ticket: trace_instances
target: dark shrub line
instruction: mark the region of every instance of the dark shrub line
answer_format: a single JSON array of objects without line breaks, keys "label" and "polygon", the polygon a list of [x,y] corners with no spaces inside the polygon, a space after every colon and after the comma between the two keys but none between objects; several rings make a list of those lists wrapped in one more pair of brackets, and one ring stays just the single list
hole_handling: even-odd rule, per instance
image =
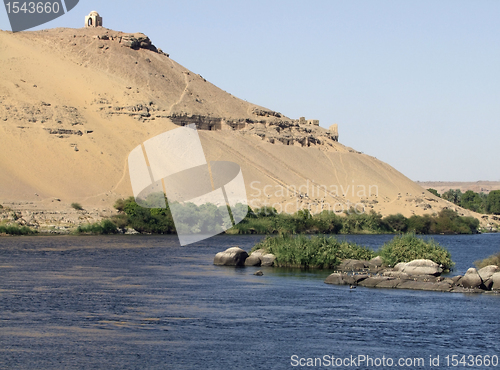
[{"label": "dark shrub line", "polygon": [[[476,233],[479,226],[479,221],[472,217],[461,217],[453,210],[445,209],[434,215],[414,216],[407,218],[401,214],[392,215],[384,217],[373,211],[359,214],[352,209],[342,216],[325,210],[321,214],[311,215],[308,210],[300,210],[294,214],[278,213],[274,208],[264,207],[253,210],[249,207],[245,219],[226,232],[232,234],[269,234],[286,233],[297,234],[301,233],[318,234],[372,234],[413,232],[417,234],[467,234]],[[177,232],[175,227],[168,203],[166,208],[144,208],[138,205],[132,196],[126,200],[122,199],[116,202],[115,207],[121,214],[112,217],[111,221],[119,228],[130,227],[141,233],[170,234]],[[187,228],[192,213],[196,211],[197,217],[196,231],[203,232],[221,232],[224,223],[222,207],[208,204],[199,207],[193,204],[188,204],[183,206],[173,203],[181,217],[181,228]],[[236,212],[246,211],[246,206],[238,205]]]}]

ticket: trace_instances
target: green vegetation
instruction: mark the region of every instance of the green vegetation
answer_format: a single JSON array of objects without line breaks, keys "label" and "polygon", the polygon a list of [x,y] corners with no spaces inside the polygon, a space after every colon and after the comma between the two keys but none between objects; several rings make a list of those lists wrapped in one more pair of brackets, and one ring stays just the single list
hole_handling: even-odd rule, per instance
[{"label": "green vegetation", "polygon": [[[358,213],[353,208],[341,215],[326,211],[312,216],[308,210],[300,210],[294,214],[278,213],[273,207],[264,207],[253,210],[249,207],[239,204],[231,215],[240,219],[247,212],[246,218],[225,232],[229,234],[276,234],[283,233],[298,234],[302,233],[315,234],[366,234],[399,233],[410,231],[420,234],[439,233],[475,233],[479,225],[479,221],[473,218],[460,216],[452,210],[443,210],[438,214],[422,216],[414,216],[407,218],[400,214],[388,216],[384,218],[373,210],[369,213]],[[178,226],[181,232],[219,233],[231,224],[229,219],[224,219],[224,207],[207,204],[199,207],[191,203],[182,206],[177,203],[170,204],[165,200],[168,208],[144,208],[138,205],[134,198],[116,201],[115,208],[121,213],[112,217],[111,221],[119,228],[130,227],[141,233],[170,234],[177,232],[171,213],[171,207],[175,210],[181,222]],[[158,203],[157,195],[151,195],[146,202],[147,207]],[[195,226],[187,226],[193,224],[192,215],[196,214]]]},{"label": "green vegetation", "polygon": [[[119,211],[123,213],[111,219],[115,222],[122,228],[127,226],[132,228],[141,233],[147,233],[166,234],[175,233],[175,228],[168,204],[166,209],[156,208],[145,208],[138,205],[133,197],[131,197],[125,200],[118,200],[115,205],[115,208]],[[151,197],[150,202],[154,201]]]},{"label": "green vegetation", "polygon": [[461,197],[462,197],[462,193],[460,189],[450,189],[442,194],[441,197],[442,198],[453,203],[457,205],[460,205]]},{"label": "green vegetation", "polygon": [[433,240],[424,240],[411,233],[396,236],[386,244],[376,253],[369,249],[346,241],[340,241],[334,237],[318,236],[311,236],[283,234],[276,236],[269,236],[253,247],[251,252],[261,250],[265,253],[271,253],[276,256],[275,265],[281,267],[320,268],[329,269],[334,268],[346,259],[369,260],[379,254],[386,264],[393,266],[400,262],[407,262],[417,259],[429,259],[443,266],[443,270],[449,270],[454,264],[448,251]]},{"label": "green vegetation", "polygon": [[[482,193],[477,193],[471,190],[469,190],[463,193],[458,189],[451,189],[441,195],[442,198],[464,208],[478,213],[489,214],[500,214],[500,190],[493,190],[488,194]],[[430,191],[434,189],[427,189]]]},{"label": "green vegetation", "polygon": [[[479,220],[472,217],[460,217],[455,211],[448,209],[442,209],[435,217],[417,216],[412,216],[409,220],[409,225],[408,230],[423,234],[470,234],[476,231],[479,226]],[[418,223],[418,218],[424,218],[424,229],[428,232],[419,232],[416,226]],[[429,225],[429,229],[427,230],[427,225]]]},{"label": "green vegetation", "polygon": [[[122,213],[112,218],[112,220],[119,228],[130,227],[141,233],[170,234],[177,232],[174,224],[171,212],[172,209],[177,217],[179,233],[219,233],[232,225],[230,219],[224,217],[227,206],[219,207],[212,204],[208,204],[197,206],[193,203],[181,204],[174,202],[168,203],[165,197],[166,208],[149,208],[141,207],[132,196],[125,200],[116,201],[115,208]],[[146,200],[144,206],[149,207],[160,203],[158,197],[164,195],[152,194]],[[244,211],[248,207],[240,205],[235,211],[235,216]]]},{"label": "green vegetation", "polygon": [[500,267],[500,252],[497,253],[482,260],[475,261],[474,264],[478,269],[491,265],[495,265]]},{"label": "green vegetation", "polygon": [[408,219],[404,216],[399,213],[395,215],[390,215],[386,217],[383,219],[388,225],[393,230],[397,232],[406,232],[408,228]]},{"label": "green vegetation", "polygon": [[486,202],[486,209],[487,213],[493,214],[497,215],[500,214],[500,190],[494,190],[489,193]]},{"label": "green vegetation", "polygon": [[414,233],[409,233],[407,234],[395,236],[392,240],[384,244],[378,252],[378,253],[386,264],[393,266],[400,262],[408,262],[417,259],[428,259],[442,265],[444,270],[449,270],[454,264],[451,259],[451,253],[448,251],[432,239],[427,241],[417,237]]},{"label": "green vegetation", "polygon": [[97,235],[106,234],[114,234],[118,233],[117,227],[112,221],[108,220],[104,220],[99,223],[90,224],[88,225],[78,226],[76,233],[83,234],[93,234]]},{"label": "green vegetation", "polygon": [[264,207],[249,213],[243,221],[232,228],[240,234],[248,234],[252,233],[261,234],[270,234],[286,232],[294,234],[305,233],[338,234],[364,234],[389,233],[394,231],[385,221],[380,214],[373,211],[369,213],[356,213],[353,208],[343,216],[331,212],[325,211],[316,215],[311,215],[308,210],[301,210],[293,214],[278,214],[274,208]]},{"label": "green vegetation", "polygon": [[[398,223],[393,226],[394,230],[400,232],[410,231],[419,234],[471,234],[477,232],[479,225],[479,220],[472,217],[463,217],[458,215],[455,211],[448,209],[444,209],[437,214],[420,216],[414,215],[405,220],[403,215],[395,215],[399,216]],[[391,218],[396,216],[387,216]]]},{"label": "green vegetation", "polygon": [[436,189],[430,188],[429,188],[426,190],[438,197],[442,197],[441,196]]},{"label": "green vegetation", "polygon": [[0,234],[17,235],[32,235],[36,233],[36,231],[31,229],[31,228],[25,226],[19,227],[21,226],[16,226],[0,225]]},{"label": "green vegetation", "polygon": [[306,210],[300,211],[292,215],[284,214],[278,214],[273,208],[258,209],[250,214],[241,223],[234,226],[233,230],[240,234],[256,233],[261,234],[269,234],[286,232],[294,234],[303,233],[344,234],[374,234],[412,231],[418,234],[469,234],[477,232],[479,221],[471,217],[461,217],[453,210],[443,210],[437,214],[431,215],[406,217],[401,214],[391,215],[384,218],[379,214],[373,211],[366,213],[359,214],[351,210],[342,216],[326,211],[313,216]]},{"label": "green vegetation", "polygon": [[73,208],[76,210],[83,210],[83,207],[78,203],[72,203],[71,206]]},{"label": "green vegetation", "polygon": [[344,241],[340,241],[333,237],[317,236],[308,237],[303,235],[292,236],[288,234],[283,234],[278,236],[268,237],[252,248],[252,252],[261,248],[266,253],[271,253],[276,256],[275,265],[279,267],[325,268],[330,269],[340,264],[343,259],[371,259],[375,255],[373,251],[365,247],[361,247],[355,244]]},{"label": "green vegetation", "polygon": [[469,190],[461,195],[460,204],[461,207],[480,213],[486,213],[487,194],[481,193],[476,193],[473,191]]}]

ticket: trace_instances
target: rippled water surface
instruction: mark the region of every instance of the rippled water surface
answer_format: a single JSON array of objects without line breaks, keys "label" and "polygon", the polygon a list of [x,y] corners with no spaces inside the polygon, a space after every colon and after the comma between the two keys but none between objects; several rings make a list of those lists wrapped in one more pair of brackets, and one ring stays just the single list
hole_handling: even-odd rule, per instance
[{"label": "rippled water surface", "polygon": [[[425,357],[427,369],[429,356],[440,356],[440,368],[446,368],[445,355],[500,355],[500,295],[476,295],[362,288],[351,290],[347,287],[326,285],[322,282],[330,272],[262,268],[264,276],[253,276],[257,268],[216,267],[212,264],[215,253],[237,244],[248,251],[262,236],[220,236],[186,247],[179,246],[175,236],[108,236],[104,237],[32,237],[0,238],[0,369],[7,369],[237,369],[291,369],[291,356],[308,357],[366,355],[375,358],[388,358]],[[456,264],[455,274],[463,274],[475,261],[500,251],[500,235],[476,235],[472,236],[435,236],[436,240],[449,249]],[[349,240],[376,249],[393,236],[347,236]],[[374,368],[358,364],[357,368]]]}]

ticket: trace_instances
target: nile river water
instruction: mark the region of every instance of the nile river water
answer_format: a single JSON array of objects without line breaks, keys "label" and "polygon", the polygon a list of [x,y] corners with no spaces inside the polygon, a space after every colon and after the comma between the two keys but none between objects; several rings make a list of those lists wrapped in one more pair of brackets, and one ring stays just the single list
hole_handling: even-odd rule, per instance
[{"label": "nile river water", "polygon": [[[351,289],[346,286],[333,286],[322,283],[331,271],[305,271],[262,267],[265,276],[253,276],[257,268],[216,267],[212,264],[215,253],[236,244],[248,251],[262,236],[217,236],[190,246],[180,247],[175,236],[130,236],[72,237],[0,237],[0,369],[258,369],[333,368],[331,356],[345,361],[337,368],[374,369],[392,368],[399,363],[409,365],[415,359],[424,359],[424,365],[413,365],[406,368],[431,368],[429,361],[441,368],[486,368],[468,359],[455,367],[448,364],[454,355],[484,356],[500,356],[500,295],[483,295],[361,288]],[[449,249],[456,264],[455,274],[463,274],[475,261],[500,251],[500,234],[464,236],[435,236],[436,240]],[[393,236],[377,235],[373,236],[349,236],[345,238],[376,249]],[[307,358],[316,359],[316,367],[307,366]],[[373,363],[355,361],[364,357]],[[387,359],[392,359],[393,367],[388,365]]]}]

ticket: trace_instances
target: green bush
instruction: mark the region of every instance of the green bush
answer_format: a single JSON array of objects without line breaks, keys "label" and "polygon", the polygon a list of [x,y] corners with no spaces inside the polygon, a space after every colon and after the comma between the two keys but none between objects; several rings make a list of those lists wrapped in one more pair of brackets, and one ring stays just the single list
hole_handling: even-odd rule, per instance
[{"label": "green bush", "polygon": [[341,234],[353,234],[376,233],[382,233],[393,232],[392,228],[383,220],[381,215],[372,210],[368,213],[357,213],[353,208],[348,212],[346,212],[346,216],[341,219],[342,223]]},{"label": "green bush", "polygon": [[[232,227],[231,219],[225,219],[225,206],[219,207],[209,204],[198,206],[191,203],[181,205],[173,201],[170,205],[165,197],[166,208],[143,208],[132,198],[120,199],[115,204],[115,208],[122,213],[117,216],[113,216],[112,221],[120,228],[131,227],[139,232],[148,233],[164,234],[175,233],[176,229],[171,213],[171,209],[175,209],[177,217],[177,228],[182,232],[218,233],[229,226],[228,234],[275,234],[284,233],[297,234],[304,233],[337,234],[361,234],[388,233],[412,231],[419,234],[440,233],[470,233],[475,232],[480,223],[475,219],[461,217],[452,211],[448,211],[438,215],[413,216],[408,219],[401,214],[393,215],[382,218],[381,214],[377,213],[372,210],[368,213],[357,213],[353,208],[342,216],[326,210],[313,216],[308,210],[300,210],[294,214],[278,213],[273,207],[265,207],[259,208],[254,211],[246,205],[238,204],[230,210],[230,214],[241,222]],[[164,194],[152,194],[143,202],[147,205],[159,204],[158,197]],[[196,219],[192,218],[196,213]]]},{"label": "green bush", "polygon": [[[130,198],[117,200],[115,204],[115,208],[122,213],[112,218],[118,227],[123,228],[128,226],[139,232],[146,233],[164,234],[175,233],[175,227],[167,201],[167,208],[145,208],[138,205],[134,197],[128,197]],[[158,204],[157,194],[151,194],[145,202]]]},{"label": "green bush", "polygon": [[500,214],[500,190],[494,190],[489,193],[487,197],[486,204],[486,208],[488,213],[493,214]]},{"label": "green bush", "polygon": [[479,220],[472,217],[462,217],[458,215],[455,211],[448,209],[442,209],[438,214],[433,220],[431,225],[430,232],[434,234],[470,234],[476,231],[479,226]]},{"label": "green bush", "polygon": [[31,228],[25,226],[19,227],[21,226],[10,226],[0,225],[0,234],[17,235],[32,235],[36,233],[36,231],[31,229]]},{"label": "green bush", "polygon": [[444,270],[449,270],[455,264],[452,262],[450,252],[433,240],[424,240],[418,237],[413,233],[409,233],[407,234],[395,236],[392,240],[384,244],[380,249],[378,253],[386,264],[393,266],[400,262],[409,262],[416,259],[428,259],[442,265]]},{"label": "green bush", "polygon": [[78,203],[72,203],[71,206],[73,208],[76,210],[83,210],[83,207]]},{"label": "green bush", "polygon": [[122,229],[126,228],[129,224],[129,218],[127,214],[123,213],[115,215],[113,215],[110,219],[116,226],[117,228]]},{"label": "green bush", "polygon": [[374,257],[374,252],[367,248],[358,246],[358,245],[344,241],[340,241],[333,237],[317,236],[308,237],[303,235],[292,236],[288,234],[283,234],[278,236],[268,237],[252,248],[252,252],[261,248],[266,253],[271,253],[276,256],[275,265],[279,267],[323,268],[330,269],[340,264],[343,259],[364,259],[368,260]]},{"label": "green bush", "polygon": [[442,197],[441,196],[436,189],[430,188],[429,188],[426,190],[438,197]]},{"label": "green bush", "polygon": [[485,259],[477,261],[474,262],[474,265],[479,269],[489,265],[495,265],[500,266],[500,252],[498,253],[488,257]]},{"label": "green bush", "polygon": [[328,234],[338,234],[342,230],[343,224],[341,216],[337,215],[333,212],[325,211],[318,214],[313,217],[314,222],[314,226],[319,233]]},{"label": "green bush", "polygon": [[390,215],[382,219],[390,228],[397,232],[406,232],[408,228],[408,220],[403,214],[399,213],[395,215]]},{"label": "green bush", "polygon": [[483,193],[475,193],[474,191],[468,190],[462,196],[460,202],[460,207],[471,210],[475,212],[482,213],[486,213],[486,206],[487,196]]},{"label": "green bush", "polygon": [[457,205],[459,205],[460,204],[462,195],[463,195],[460,189],[454,189],[456,190],[451,189],[441,195],[442,198],[451,202]]},{"label": "green bush", "polygon": [[408,220],[407,223],[408,225],[407,230],[414,233],[419,234],[428,234],[431,232],[432,220],[431,216],[429,215],[420,216],[416,215],[412,215]]},{"label": "green bush", "polygon": [[78,226],[76,232],[80,234],[93,234],[97,235],[108,234],[114,234],[118,233],[117,227],[112,221],[108,220],[104,220],[99,223],[90,224],[86,225],[82,225]]}]

